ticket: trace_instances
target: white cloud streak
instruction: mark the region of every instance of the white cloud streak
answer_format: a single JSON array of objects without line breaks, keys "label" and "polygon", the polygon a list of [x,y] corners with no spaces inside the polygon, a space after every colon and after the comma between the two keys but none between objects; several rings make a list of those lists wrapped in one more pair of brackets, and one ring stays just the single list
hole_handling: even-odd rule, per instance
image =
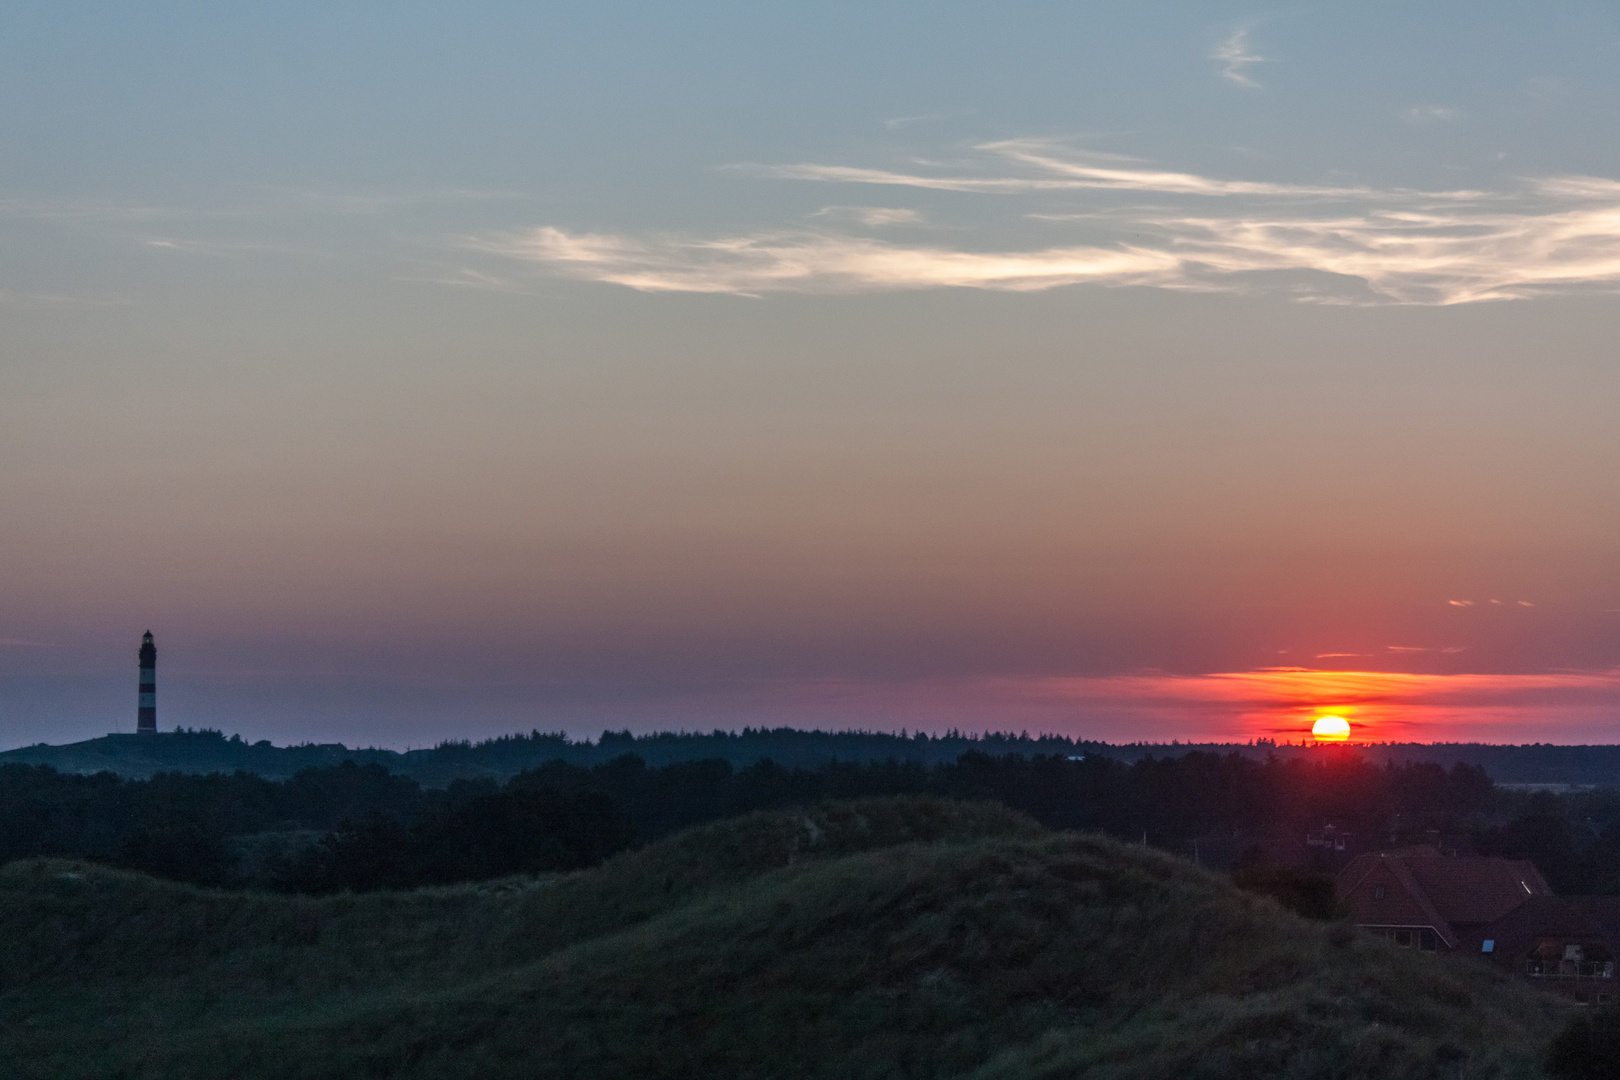
[{"label": "white cloud streak", "polygon": [[936,177],[841,166],[797,165],[753,169],[772,178],[903,186],[975,194],[1105,191],[1159,197],[1159,205],[1095,207],[1074,213],[1031,213],[1058,233],[1077,225],[1089,231],[1084,243],[1061,238],[1025,251],[989,244],[954,247],[891,242],[847,231],[923,222],[919,212],[903,208],[827,207],[816,215],[829,221],[826,229],[769,229],[725,235],[575,233],[552,226],[469,238],[462,247],[578,277],[648,291],[761,295],[777,292],[843,292],[954,287],[1028,292],[1079,284],[1232,292],[1279,291],[1297,300],[1316,303],[1446,305],[1595,290],[1620,291],[1620,181],[1578,176],[1542,179],[1503,193],[1311,185],[1222,179],[1161,169],[1119,156],[1077,155],[1050,141],[1023,139],[984,144],[978,149],[1003,166],[1002,175]]},{"label": "white cloud streak", "polygon": [[[1235,275],[1260,271],[1310,270],[1363,281],[1376,299],[1409,304],[1448,304],[1527,298],[1589,286],[1615,287],[1620,281],[1620,202],[1532,213],[1450,208],[1311,217],[1168,217],[1147,220],[1170,237],[1169,248],[1185,258],[1189,274]],[[1335,295],[1326,290],[1309,298],[1332,302]]]},{"label": "white cloud streak", "polygon": [[[975,149],[993,154],[1008,163],[1030,167],[1037,175],[980,177],[964,176],[931,176],[855,167],[808,164],[733,166],[737,170],[776,179],[897,186],[966,193],[1013,194],[1090,190],[1213,196],[1238,195],[1321,197],[1378,197],[1384,193],[1365,187],[1341,187],[1224,180],[1135,166],[1135,159],[1105,154],[1065,155],[1059,146],[1046,140],[1020,139],[982,144]],[[1435,197],[1470,196],[1478,192],[1434,193]]]},{"label": "white cloud streak", "polygon": [[965,114],[958,112],[944,112],[905,116],[898,116],[882,120],[883,126],[891,130],[913,124],[933,122],[960,116]]},{"label": "white cloud streak", "polygon": [[1153,168],[1133,157],[1076,151],[1052,140],[1027,138],[982,143],[973,148],[995,158],[999,164],[1024,168],[1024,176],[932,176],[856,167],[809,164],[733,166],[729,168],[773,179],[912,187],[926,190],[1003,195],[1086,190],[1217,197],[1254,196],[1312,199],[1343,198],[1384,201],[1423,198],[1464,201],[1485,198],[1484,192],[1469,190],[1422,192],[1405,189],[1380,189],[1364,185],[1338,186],[1228,180]]},{"label": "white cloud streak", "polygon": [[891,245],[867,238],[796,232],[707,239],[665,235],[646,238],[570,233],[549,226],[527,232],[469,242],[480,251],[552,266],[571,275],[652,292],[727,293],[754,297],[772,292],[842,292],[958,286],[1011,291],[1033,291],[1088,281],[1110,284],[1171,284],[1178,274],[1179,260],[1168,252],[1080,246],[1025,252],[975,253],[938,248]]},{"label": "white cloud streak", "polygon": [[835,219],[850,219],[868,227],[915,226],[926,224],[924,216],[914,209],[858,206],[827,206],[817,212],[813,217]]},{"label": "white cloud streak", "polygon": [[288,244],[221,240],[204,240],[176,237],[150,237],[141,241],[144,246],[170,252],[199,255],[255,255],[268,253],[279,254],[331,256],[331,251]]},{"label": "white cloud streak", "polygon": [[1418,125],[1449,122],[1455,120],[1459,115],[1458,111],[1450,107],[1438,106],[1415,106],[1404,111],[1402,115],[1407,122]]},{"label": "white cloud streak", "polygon": [[1240,28],[1218,44],[1210,57],[1221,64],[1221,77],[1237,85],[1247,88],[1259,88],[1259,84],[1244,72],[1247,67],[1264,62],[1265,58],[1252,51],[1248,41],[1249,28]]}]

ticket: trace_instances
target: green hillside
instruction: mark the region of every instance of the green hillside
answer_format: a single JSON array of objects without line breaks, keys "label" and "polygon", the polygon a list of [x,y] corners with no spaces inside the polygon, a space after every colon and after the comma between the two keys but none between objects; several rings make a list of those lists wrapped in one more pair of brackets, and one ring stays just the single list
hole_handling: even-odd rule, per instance
[{"label": "green hillside", "polygon": [[1050,833],[998,806],[891,798],[753,815],[691,830],[579,874],[451,888],[318,899],[204,891],[80,863],[29,860],[0,868],[0,1074],[9,1077],[962,1077],[1502,1077],[1533,1076],[1566,1008],[1471,964],[1396,951],[1338,927],[1303,921],[1178,859],[1088,836]]}]

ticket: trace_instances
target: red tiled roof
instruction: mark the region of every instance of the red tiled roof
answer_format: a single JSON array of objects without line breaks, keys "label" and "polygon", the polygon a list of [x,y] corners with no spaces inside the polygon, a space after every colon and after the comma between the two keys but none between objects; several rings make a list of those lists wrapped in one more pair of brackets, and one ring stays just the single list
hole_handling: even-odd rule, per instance
[{"label": "red tiled roof", "polygon": [[1552,895],[1552,891],[1535,867],[1528,861],[1481,857],[1420,857],[1401,860],[1438,910],[1452,923],[1477,925],[1495,921],[1533,897]]},{"label": "red tiled roof", "polygon": [[[1336,893],[1349,904],[1356,922],[1363,925],[1430,925],[1453,948],[1459,943],[1459,928],[1494,922],[1532,898],[1553,895],[1534,865],[1526,861],[1484,857],[1444,857],[1432,848],[1424,847],[1357,856],[1337,877]],[[1375,900],[1374,887],[1387,881],[1384,900]]]},{"label": "red tiled roof", "polygon": [[1400,859],[1363,856],[1353,861],[1340,875],[1336,883],[1337,896],[1349,907],[1354,922],[1362,926],[1431,927],[1451,948],[1457,945],[1457,934],[1416,883]]},{"label": "red tiled roof", "polygon": [[1512,951],[1512,946],[1540,937],[1581,938],[1597,941],[1607,937],[1600,923],[1574,904],[1556,897],[1544,896],[1531,898],[1504,916],[1470,935],[1471,940],[1493,939],[1496,944],[1495,951],[1505,953]]}]

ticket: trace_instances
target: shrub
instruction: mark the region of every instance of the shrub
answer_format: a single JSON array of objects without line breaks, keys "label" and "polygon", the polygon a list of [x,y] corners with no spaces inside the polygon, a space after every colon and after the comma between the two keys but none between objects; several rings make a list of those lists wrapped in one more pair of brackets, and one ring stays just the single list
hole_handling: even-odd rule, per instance
[{"label": "shrub", "polygon": [[1548,1057],[1548,1072],[1562,1080],[1611,1080],[1620,1075],[1620,1011],[1608,1007],[1573,1017],[1552,1042]]},{"label": "shrub", "polygon": [[1336,898],[1333,878],[1325,874],[1299,868],[1285,867],[1248,867],[1233,872],[1232,879],[1234,884],[1247,891],[1272,897],[1284,907],[1304,917],[1324,921],[1336,920],[1344,916],[1344,910]]}]

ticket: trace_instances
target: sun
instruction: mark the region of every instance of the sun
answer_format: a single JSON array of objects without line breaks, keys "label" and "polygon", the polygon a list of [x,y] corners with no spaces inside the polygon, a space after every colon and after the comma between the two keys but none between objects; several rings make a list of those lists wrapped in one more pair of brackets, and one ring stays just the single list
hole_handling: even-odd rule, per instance
[{"label": "sun", "polygon": [[1337,716],[1328,715],[1317,718],[1313,725],[1312,734],[1319,741],[1343,741],[1348,739],[1350,732],[1350,726],[1346,720]]}]

